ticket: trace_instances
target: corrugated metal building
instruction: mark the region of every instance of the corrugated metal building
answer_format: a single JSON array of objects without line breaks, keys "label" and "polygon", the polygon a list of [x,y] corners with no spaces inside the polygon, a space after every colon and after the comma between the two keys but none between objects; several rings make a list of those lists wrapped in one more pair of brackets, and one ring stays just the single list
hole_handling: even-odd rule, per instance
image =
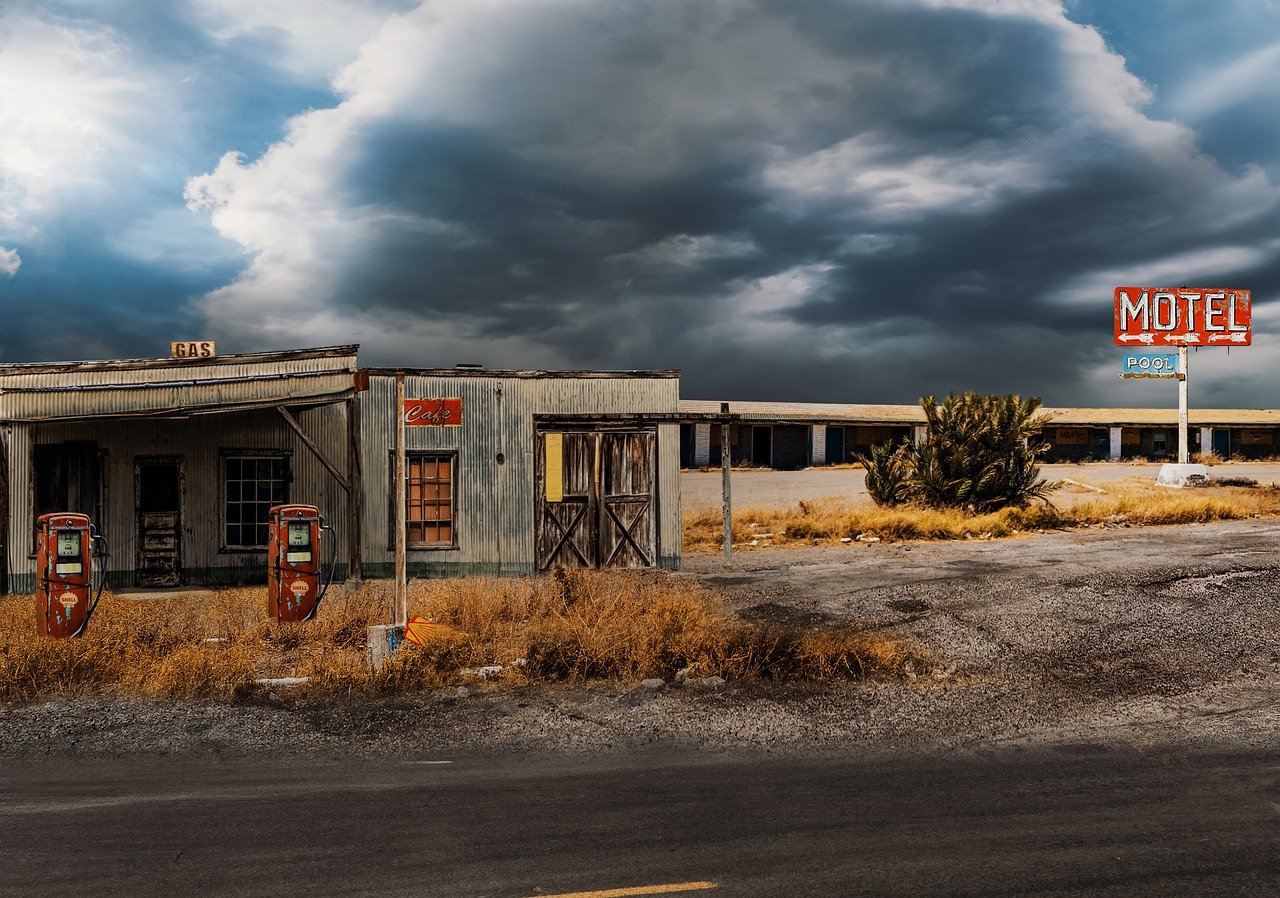
[{"label": "corrugated metal building", "polygon": [[192,584],[230,584],[259,581],[265,576],[266,508],[283,501],[318,505],[344,541],[338,558],[358,565],[359,549],[348,516],[359,511],[346,500],[348,481],[359,468],[355,345],[192,359],[147,359],[0,366],[0,536],[0,587],[26,592],[34,588],[34,519],[50,510],[87,513],[111,543],[110,582],[114,588]]},{"label": "corrugated metal building", "polygon": [[365,483],[364,568],[366,576],[390,576],[393,571],[393,461],[397,376],[402,376],[407,400],[422,400],[424,426],[406,426],[408,496],[407,563],[410,576],[458,574],[521,574],[554,566],[679,566],[680,550],[678,372],[552,372],[457,368],[453,369],[372,369],[361,397]]}]

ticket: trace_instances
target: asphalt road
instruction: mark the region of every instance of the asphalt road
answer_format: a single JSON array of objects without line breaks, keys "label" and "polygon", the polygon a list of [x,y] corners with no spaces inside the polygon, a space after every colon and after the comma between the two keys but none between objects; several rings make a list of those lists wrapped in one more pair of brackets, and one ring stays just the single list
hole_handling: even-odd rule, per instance
[{"label": "asphalt road", "polygon": [[0,805],[0,893],[7,895],[294,895],[542,896],[650,886],[686,886],[684,894],[750,896],[938,895],[1275,895],[1280,887],[1280,754],[1141,753],[1078,744],[1059,749],[990,749],[983,752],[864,761],[853,757],[793,758],[648,755],[586,762],[545,757],[428,757],[416,762],[293,764],[282,758],[226,764],[94,765],[55,761],[7,766]]}]

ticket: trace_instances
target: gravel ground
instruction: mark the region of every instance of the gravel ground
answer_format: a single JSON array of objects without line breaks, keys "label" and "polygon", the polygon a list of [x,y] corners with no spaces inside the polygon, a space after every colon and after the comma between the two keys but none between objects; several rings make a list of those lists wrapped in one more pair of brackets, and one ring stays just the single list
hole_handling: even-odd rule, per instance
[{"label": "gravel ground", "polygon": [[863,756],[919,748],[978,751],[995,744],[1050,742],[1072,745],[1173,743],[1272,745],[1280,722],[1280,603],[1277,599],[1279,523],[1253,521],[1197,526],[1057,533],[1016,540],[872,545],[740,553],[727,569],[718,555],[692,555],[681,574],[723,593],[734,609],[754,617],[804,621],[850,621],[919,643],[934,660],[884,681],[808,689],[759,688],[730,683],[723,688],[533,687],[507,694],[477,689],[375,699],[359,697],[324,703],[296,700],[287,690],[255,704],[192,703],[99,697],[61,699],[33,705],[0,705],[0,757],[205,755],[250,756],[279,751],[318,756],[415,756],[451,751],[596,753],[659,744],[699,751],[854,751]]}]

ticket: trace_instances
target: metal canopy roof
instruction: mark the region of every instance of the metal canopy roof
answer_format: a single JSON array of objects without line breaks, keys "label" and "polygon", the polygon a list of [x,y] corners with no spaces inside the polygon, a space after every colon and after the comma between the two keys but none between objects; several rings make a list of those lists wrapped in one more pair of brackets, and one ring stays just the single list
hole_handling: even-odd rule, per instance
[{"label": "metal canopy roof", "polygon": [[267,408],[327,404],[355,396],[356,345],[220,356],[210,359],[136,359],[112,361],[0,365],[0,422],[46,422],[98,418],[175,418]]}]

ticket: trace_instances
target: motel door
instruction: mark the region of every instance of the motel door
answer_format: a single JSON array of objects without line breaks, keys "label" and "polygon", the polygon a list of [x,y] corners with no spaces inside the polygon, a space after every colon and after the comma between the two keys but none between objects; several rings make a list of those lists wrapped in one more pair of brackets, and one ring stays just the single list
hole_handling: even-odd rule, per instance
[{"label": "motel door", "polygon": [[603,568],[616,567],[650,567],[656,565],[656,435],[653,430],[643,431],[554,432],[540,430],[536,436],[536,545],[538,568],[543,571],[554,566]]},{"label": "motel door", "polygon": [[181,515],[181,461],[169,458],[138,458],[135,463],[137,542],[137,581],[139,586],[161,587],[178,585],[180,581]]}]

